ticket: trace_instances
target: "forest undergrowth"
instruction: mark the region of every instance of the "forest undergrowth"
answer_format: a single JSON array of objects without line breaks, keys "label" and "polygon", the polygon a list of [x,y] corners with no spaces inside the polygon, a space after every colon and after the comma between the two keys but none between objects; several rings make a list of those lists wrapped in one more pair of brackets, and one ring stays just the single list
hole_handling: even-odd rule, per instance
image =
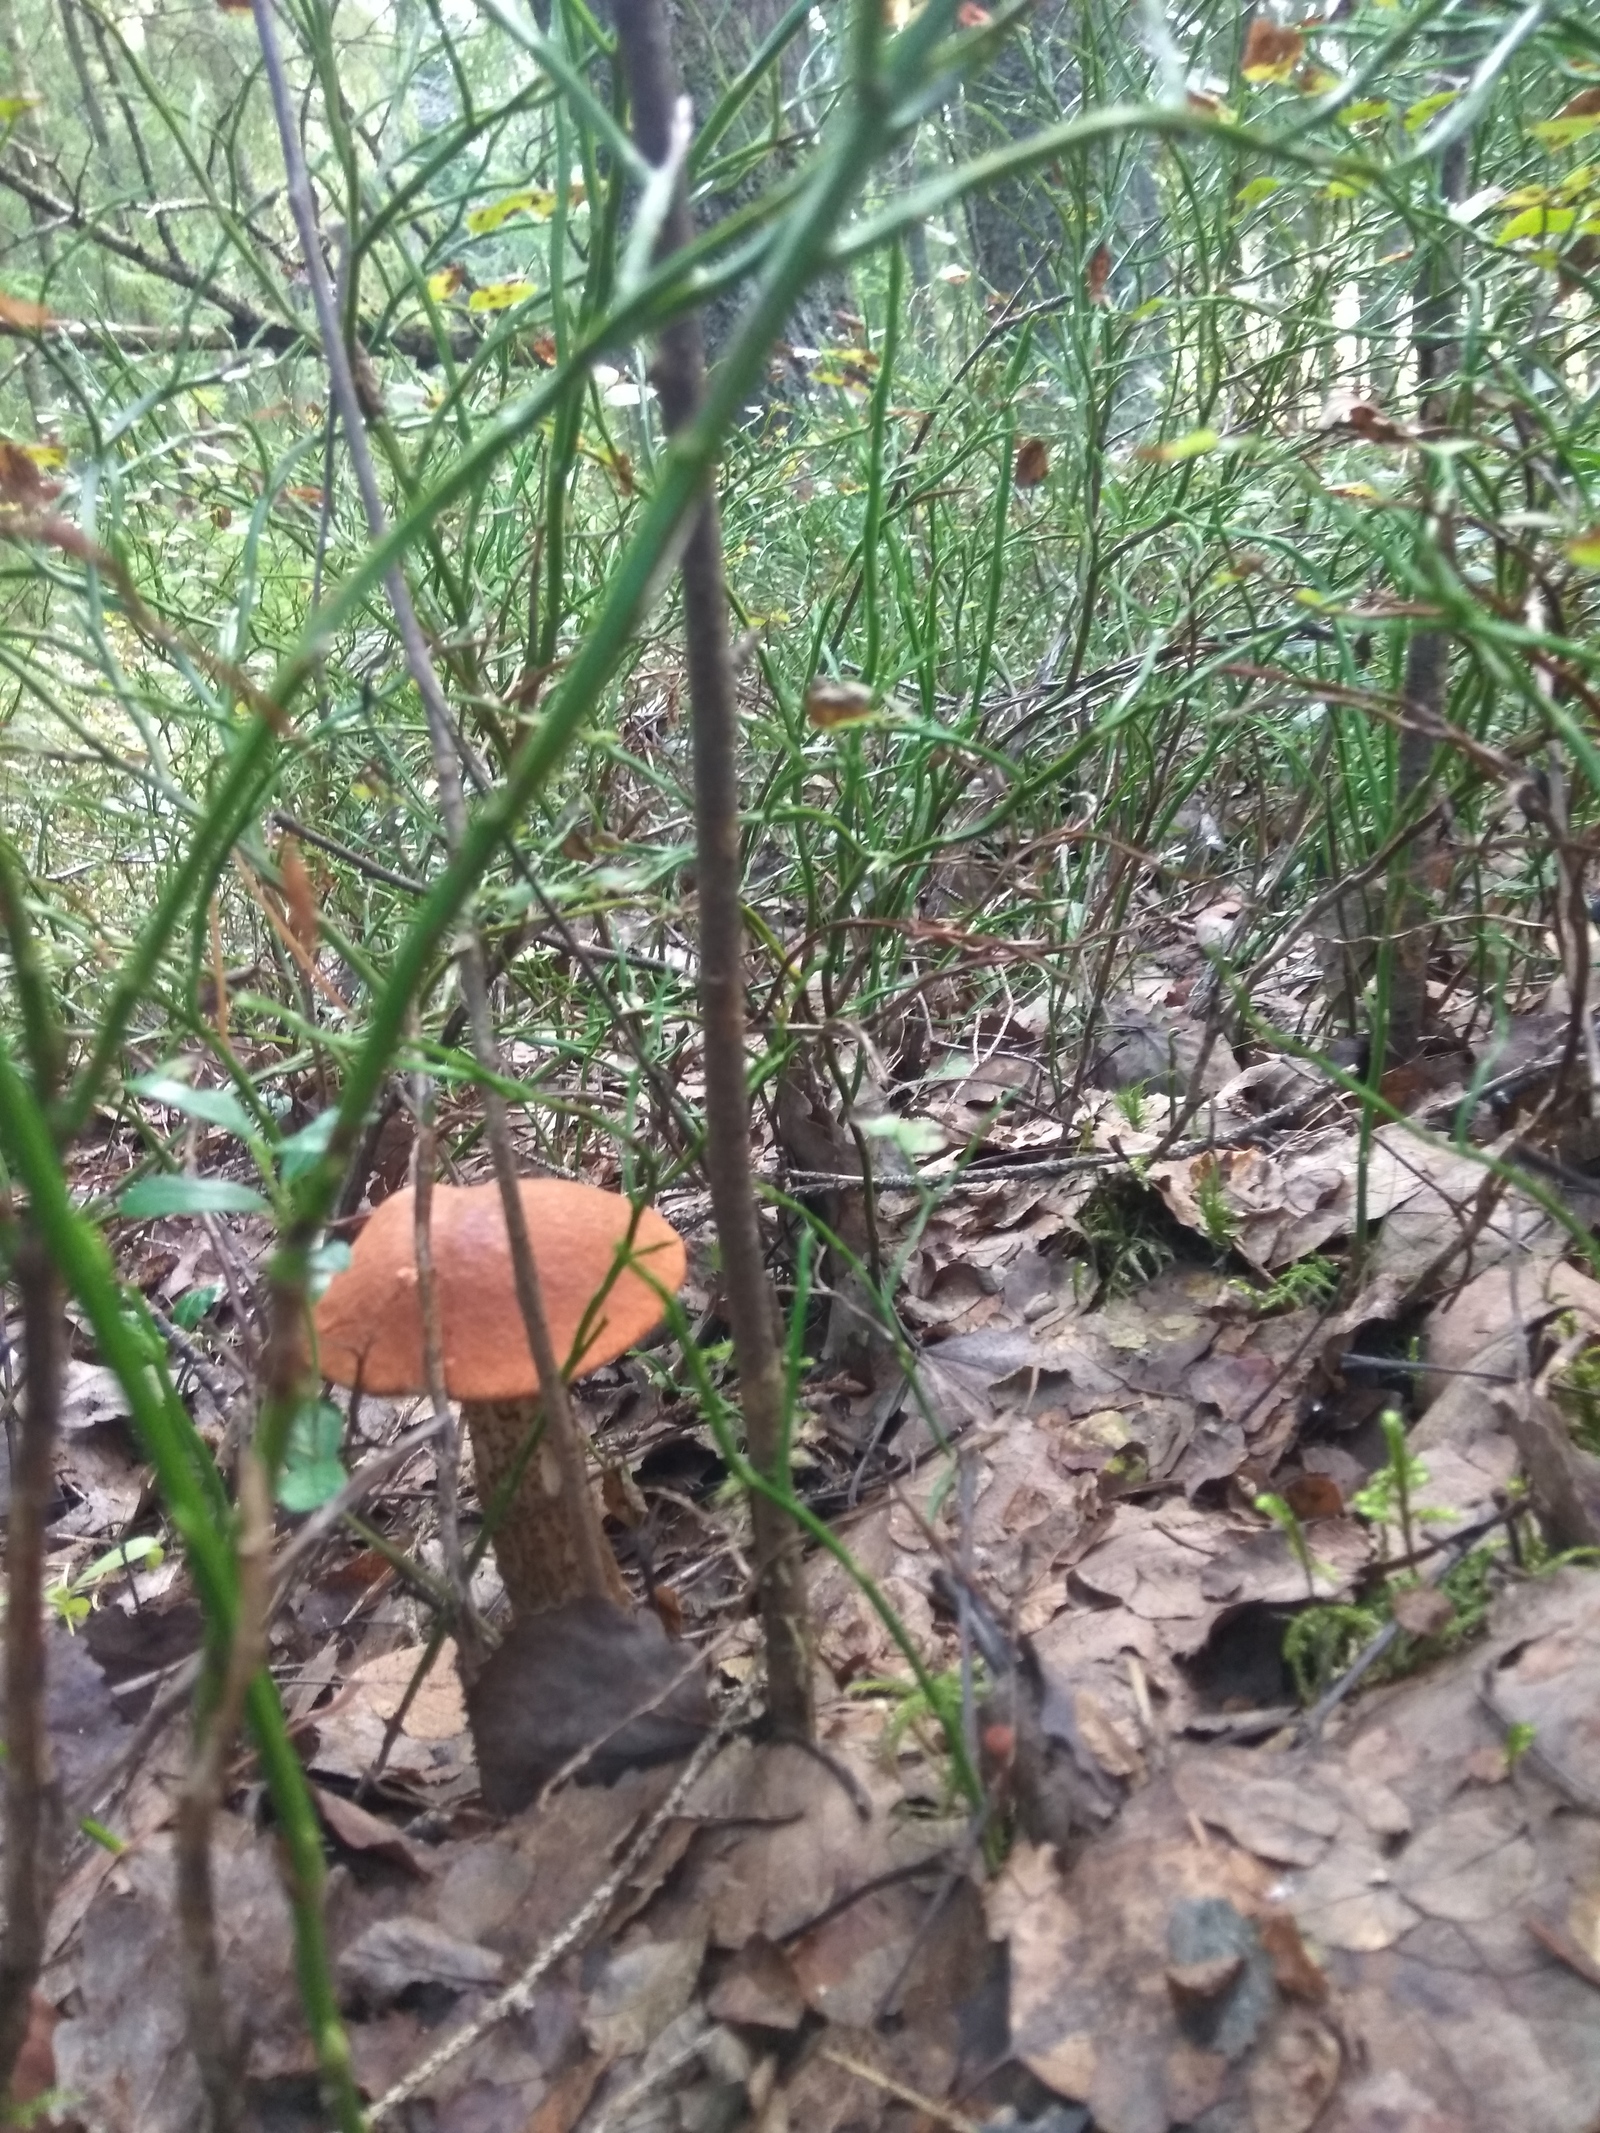
[{"label": "forest undergrowth", "polygon": [[[1324,20],[1018,5],[337,7],[311,0],[135,14],[16,5],[0,155],[0,1254],[9,1523],[0,2093],[96,2125],[119,2079],[139,2125],[364,2122],[430,2104],[436,2125],[599,2126],[679,2096],[682,2124],[1375,2127],[1394,2080],[1457,2098],[1476,2006],[1442,2017],[1434,2086],[1387,2027],[1385,1972],[1436,1883],[1357,1900],[1389,1828],[1346,1705],[1376,1681],[1417,1754],[1390,1783],[1448,1877],[1484,1835],[1452,1820],[1441,1758],[1476,1755],[1491,1820],[1519,1777],[1590,1813],[1574,1710],[1515,1668],[1591,1610],[1600,1058],[1592,1007],[1600,581],[1600,31],[1558,5],[1364,4]],[[780,1742],[750,1780],[772,1825],[820,1815],[838,1872],[812,1905],[778,1836],[751,1838],[736,1918],[701,1850],[644,1866],[689,1795],[649,1766],[685,1750],[653,1627],[708,1687],[689,1778],[706,1827],[740,1821],[714,1759],[769,1689]],[[482,1804],[498,1785],[614,1971],[566,1971],[583,2030],[509,2068],[492,2043],[575,1947],[558,1904],[512,1923],[418,1896],[393,1940],[405,1846],[518,1875]],[[477,1409],[528,1393],[457,1385],[440,1193],[494,1181],[510,1232],[507,1292],[546,1402],[502,1474]],[[423,1332],[412,1397],[322,1381],[313,1313],[386,1200],[409,1192]],[[518,1234],[518,1179],[574,1179],[662,1213],[688,1244],[683,1283],[655,1277],[627,1214],[571,1326],[555,1301],[567,1235]],[[583,1606],[623,1596],[651,1627],[609,1717],[666,1729],[612,1766],[608,1810],[553,1793],[596,1672]],[[604,1559],[529,1672],[509,1537],[540,1471],[573,1531],[605,1514]],[[1600,1960],[1550,1891],[1593,1875],[1569,1838],[1496,1830],[1538,1859],[1495,1915],[1532,1900],[1557,2023]],[[1521,2115],[1509,2074],[1459,2120],[1577,2130],[1600,2073],[1574,2044]],[[50,1739],[82,1648],[113,1685],[85,1764]],[[1005,1949],[999,2041],[955,2043],[956,1973]],[[867,1977],[834,1914],[905,1866]],[[556,1717],[530,1765],[485,1715],[504,1681]],[[657,2021],[621,1981],[638,1942],[687,1966]],[[592,1358],[628,1281],[654,1284],[660,1330]],[[117,1978],[91,1958],[114,1887],[143,1921]],[[158,1946],[170,2018],[136,2046],[130,1983]],[[289,1923],[245,2025],[246,1942],[274,1903]],[[1074,1937],[1094,1891],[1126,1921],[1097,1953]],[[915,1837],[915,1864],[851,1831],[853,1808]],[[1300,1822],[1258,1763],[1299,1755]],[[560,1880],[585,1845],[622,1879]],[[286,1891],[254,1841],[267,1795]],[[1285,1909],[1266,1866],[1310,1877]],[[425,2060],[449,2014],[455,2072]]]}]

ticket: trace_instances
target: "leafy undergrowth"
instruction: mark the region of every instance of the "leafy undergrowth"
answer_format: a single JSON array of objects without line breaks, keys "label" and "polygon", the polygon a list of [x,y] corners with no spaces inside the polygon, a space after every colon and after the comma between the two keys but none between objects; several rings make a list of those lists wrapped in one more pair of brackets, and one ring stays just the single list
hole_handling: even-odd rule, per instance
[{"label": "leafy undergrowth", "polygon": [[[292,1573],[272,1655],[336,1868],[329,1925],[361,2088],[441,2127],[1006,2125],[1347,2127],[1445,2108],[1463,2125],[1580,2125],[1600,2069],[1589,2043],[1592,1758],[1581,1722],[1596,1585],[1550,1558],[1584,1497],[1580,1360],[1600,1330],[1600,1290],[1566,1260],[1567,1230],[1515,1188],[1500,1197],[1441,1303],[1438,1264],[1474,1205],[1482,1164],[1407,1127],[1381,1128],[1363,1155],[1355,1107],[1337,1085],[1282,1064],[1207,1071],[1206,1148],[1159,1153],[1174,1103],[1141,1075],[1135,1102],[1085,1075],[1070,1126],[1045,1098],[1047,1043],[1020,1016],[894,1108],[870,1088],[853,1115],[915,1123],[918,1134],[875,1133],[874,1246],[812,1252],[795,1446],[797,1487],[844,1547],[811,1569],[823,1755],[762,1741],[747,1718],[761,1645],[744,1607],[748,1536],[700,1396],[719,1373],[717,1255],[687,1191],[664,1202],[695,1246],[685,1302],[701,1365],[666,1337],[578,1387],[602,1463],[611,1536],[634,1587],[706,1661],[730,1731],[682,1794],[680,1762],[558,1788],[502,1825],[485,1814],[451,1645],[423,1675],[441,1565],[422,1445],[332,1526],[311,1507],[407,1437],[424,1407],[369,1399],[307,1417],[286,1476]],[[201,1624],[178,1554],[163,1557],[115,1378],[87,1359],[72,1363],[53,1568],[57,1723],[71,1728],[70,1799],[118,1848],[79,1839],[44,1981],[62,2094],[130,2097],[141,2128],[193,2123],[168,1825],[184,1766],[183,1723],[133,1730],[177,1680]],[[216,1869],[230,1987],[251,2010],[251,2094],[275,2124],[320,2124],[273,1844],[244,1789],[222,1823]],[[245,1381],[227,1305],[269,1241],[261,1218],[163,1216],[121,1232],[126,1268],[177,1335],[203,1434],[219,1445]],[[815,1091],[801,1114],[812,1140],[772,1146],[835,1240],[864,1231],[854,1141]],[[1118,1027],[1195,1043],[1165,996],[1184,978],[1156,962]],[[211,1176],[240,1172],[241,1145],[215,1124],[193,1147]],[[581,1733],[595,1684],[568,1673],[551,1730]],[[150,1536],[131,1571],[101,1551],[133,1530]],[[918,1690],[885,1614],[923,1658]],[[1426,2052],[1403,2007],[1430,2007]]]},{"label": "leafy undergrowth", "polygon": [[[138,2129],[360,2126],[360,2107],[410,2133],[813,2133],[1032,2125],[1040,2133],[1582,2133],[1600,2118],[1594,1701],[1599,1187],[1589,905],[1598,806],[1595,36],[1579,11],[1354,7],[1296,27],[1230,11],[901,4],[671,9],[695,114],[683,165],[695,250],[659,252],[665,192],[633,146],[619,7],[152,9],[18,4],[5,18],[0,416],[1,1393],[54,1498],[16,1492],[6,1625],[14,1680],[42,1601],[67,1845],[16,2096],[36,2118]],[[690,1278],[659,1334],[575,1388],[646,1674],[700,1670],[714,1717],[687,1770],[666,1712],[651,1763],[591,1737],[634,1693],[574,1615],[496,1653],[548,1789],[502,1821],[470,1623],[505,1621],[489,1555],[460,1606],[454,1470],[430,1405],[316,1390],[294,1315],[411,1173],[488,1177],[502,1099],[512,1162],[651,1200],[689,1241]],[[766,1736],[730,1291],[706,1191],[708,1129],[748,1140],[785,1339],[792,1502],[807,1527],[817,1751]],[[713,476],[731,612],[749,1128],[709,1100],[691,667],[673,560]],[[669,441],[654,350],[693,311],[713,344],[707,412]],[[212,1797],[220,1981],[179,1848]],[[7,1863],[6,1976],[44,1886],[32,1838]],[[42,1751],[8,1740],[11,1827],[44,1803]],[[313,1878],[322,1844],[335,1990],[318,2001]],[[68,1348],[58,1416],[22,1343]],[[469,1463],[459,1505],[469,1545],[486,1524]],[[246,1675],[258,1747],[232,1752]]]}]

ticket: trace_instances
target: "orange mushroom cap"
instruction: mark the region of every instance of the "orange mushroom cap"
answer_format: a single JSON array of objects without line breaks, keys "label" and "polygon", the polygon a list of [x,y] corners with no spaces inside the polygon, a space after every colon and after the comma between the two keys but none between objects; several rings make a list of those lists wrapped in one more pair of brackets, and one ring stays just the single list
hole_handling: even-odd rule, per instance
[{"label": "orange mushroom cap", "polygon": [[[591,1333],[569,1376],[597,1368],[633,1345],[660,1321],[662,1304],[655,1286],[674,1293],[686,1275],[684,1242],[661,1215],[610,1192],[561,1179],[529,1179],[519,1186],[554,1351],[565,1361],[592,1309]],[[430,1226],[446,1385],[451,1396],[468,1401],[516,1400],[535,1393],[539,1382],[517,1303],[509,1244],[496,1183],[468,1187],[434,1186]],[[414,1246],[414,1195],[408,1188],[383,1201],[355,1241],[351,1265],[333,1279],[315,1308],[320,1368],[333,1381],[385,1396],[427,1389]],[[629,1260],[605,1287],[625,1246]]]}]

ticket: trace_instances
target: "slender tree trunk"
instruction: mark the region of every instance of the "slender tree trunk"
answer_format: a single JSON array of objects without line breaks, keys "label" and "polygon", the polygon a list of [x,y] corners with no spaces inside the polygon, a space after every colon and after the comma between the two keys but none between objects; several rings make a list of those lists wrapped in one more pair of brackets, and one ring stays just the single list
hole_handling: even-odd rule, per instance
[{"label": "slender tree trunk", "polygon": [[[1388,879],[1388,918],[1391,948],[1384,1058],[1373,1060],[1373,1072],[1413,1060],[1420,1050],[1427,1020],[1427,978],[1432,902],[1425,877],[1425,851],[1415,839],[1398,852]],[[1413,324],[1418,393],[1417,421],[1424,432],[1442,430],[1452,413],[1451,375],[1457,366],[1461,294],[1461,233],[1453,224],[1431,242],[1418,274]],[[1395,807],[1398,820],[1422,816],[1428,806],[1437,749],[1436,728],[1446,709],[1449,678],[1449,636],[1442,631],[1422,626],[1408,640],[1403,683],[1404,717],[1397,748]],[[1423,532],[1447,567],[1454,549],[1449,507],[1440,508],[1433,493],[1435,477],[1425,460]],[[1448,144],[1439,161],[1440,204],[1447,208],[1464,196],[1470,143],[1464,133]]]},{"label": "slender tree trunk", "polygon": [[[1011,38],[963,97],[965,151],[977,155],[1028,135],[1036,125],[1060,118],[1064,104],[1076,93],[1077,73],[1070,50],[1066,0],[1037,0],[1024,33]],[[1070,277],[1062,272],[1063,222],[1053,189],[1041,175],[1032,175],[991,186],[967,197],[966,218],[977,270],[992,289],[1007,297],[1026,287],[1031,296],[1043,298],[1059,291]]]},{"label": "slender tree trunk", "polygon": [[[776,1299],[766,1271],[752,1176],[744,1010],[745,950],[741,871],[738,724],[718,509],[709,480],[683,552],[682,582],[695,775],[701,1007],[706,1080],[707,1164],[750,1459],[773,1482],[786,1483],[783,1372]],[[770,1714],[781,1729],[809,1737],[813,1724],[807,1599],[798,1531],[782,1508],[759,1493],[751,1499],[760,1605],[766,1642]],[[612,0],[639,149],[659,169],[686,145],[676,135],[680,102],[662,0]],[[704,398],[704,349],[699,318],[692,313],[664,331],[652,373],[669,433],[691,425]],[[677,250],[693,236],[686,190],[680,179],[662,238],[663,251]]]},{"label": "slender tree trunk", "polygon": [[[675,50],[674,77],[689,98],[697,127],[704,124],[730,81],[745,67],[788,10],[788,0],[688,0],[668,0],[667,40]],[[782,52],[775,69],[716,147],[715,155],[781,134],[781,144],[772,149],[777,168],[797,161],[803,150],[809,115],[793,110],[807,50],[807,33],[803,28]],[[838,313],[852,306],[849,277],[837,271],[813,284],[801,297],[787,331],[791,342],[824,347],[842,339]],[[701,225],[710,225],[758,196],[770,174],[757,165],[728,188],[700,201],[695,212]],[[714,363],[740,314],[743,298],[737,289],[712,299],[703,309],[700,333],[709,358]]]}]

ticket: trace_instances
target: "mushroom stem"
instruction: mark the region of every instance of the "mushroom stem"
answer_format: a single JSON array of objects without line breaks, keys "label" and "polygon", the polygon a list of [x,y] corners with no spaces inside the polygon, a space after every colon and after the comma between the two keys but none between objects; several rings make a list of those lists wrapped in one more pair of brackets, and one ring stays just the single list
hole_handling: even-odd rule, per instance
[{"label": "mushroom stem", "polygon": [[480,1501],[487,1512],[506,1484],[530,1435],[541,1431],[514,1491],[500,1515],[491,1543],[515,1620],[521,1620],[585,1597],[605,1598],[625,1607],[631,1604],[590,1491],[583,1445],[570,1415],[565,1433],[548,1414],[540,1431],[540,1402],[536,1394],[520,1399],[463,1402],[462,1416],[471,1442]]}]

